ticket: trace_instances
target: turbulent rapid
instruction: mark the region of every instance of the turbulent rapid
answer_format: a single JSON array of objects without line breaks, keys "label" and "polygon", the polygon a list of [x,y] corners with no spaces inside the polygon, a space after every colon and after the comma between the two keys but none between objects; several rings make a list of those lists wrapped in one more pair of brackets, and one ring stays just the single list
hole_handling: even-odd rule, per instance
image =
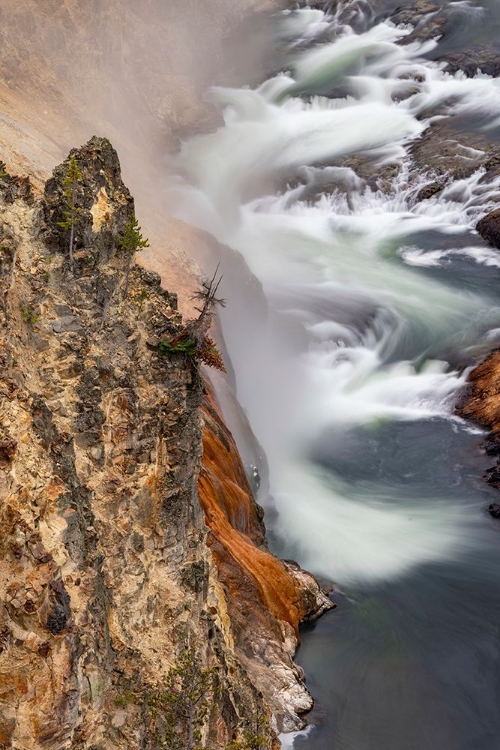
[{"label": "turbulent rapid", "polygon": [[[323,637],[305,637],[304,664],[312,673],[327,718],[318,729],[295,741],[296,747],[393,750],[446,748],[493,750],[492,732],[500,727],[500,718],[490,712],[486,729],[470,734],[456,730],[455,712],[464,720],[477,700],[475,677],[465,691],[469,709],[458,708],[461,698],[441,696],[439,685],[449,688],[451,672],[433,664],[433,639],[416,631],[408,587],[422,608],[432,603],[435,623],[463,617],[458,605],[468,586],[483,589],[487,607],[498,617],[500,606],[490,601],[492,573],[500,570],[499,540],[479,509],[490,489],[475,484],[466,459],[479,437],[454,415],[454,401],[467,376],[464,364],[499,340],[500,296],[490,278],[500,265],[500,256],[484,244],[473,227],[499,203],[500,180],[485,181],[483,168],[429,196],[425,189],[436,180],[431,163],[426,171],[416,170],[410,154],[411,145],[441,118],[476,118],[483,133],[496,134],[500,126],[500,81],[480,72],[471,79],[431,59],[440,42],[436,39],[401,44],[413,28],[379,21],[366,2],[353,3],[330,14],[310,7],[281,14],[276,41],[284,55],[283,71],[255,89],[215,89],[211,95],[224,114],[224,124],[214,133],[185,141],[175,167],[179,176],[170,196],[178,215],[213,233],[219,241],[238,251],[263,286],[269,309],[266,323],[245,320],[247,311],[238,307],[238,290],[224,289],[229,304],[222,321],[242,404],[269,459],[271,491],[279,514],[275,530],[280,551],[335,582],[347,595],[340,613],[321,626]],[[472,666],[476,639],[484,638],[474,616],[467,639]],[[377,617],[369,613],[358,628],[363,602],[370,601],[375,586]],[[408,632],[412,632],[411,661],[419,664],[412,676],[400,662],[409,647]],[[474,148],[458,147],[456,158],[465,162],[474,158]],[[482,12],[467,3],[449,3],[461,14]],[[386,675],[391,668],[404,685],[400,693]],[[395,652],[388,661],[381,657],[386,638]],[[426,696],[426,690],[440,695],[431,708]],[[387,691],[387,702],[382,707],[376,695]],[[430,720],[424,732],[421,725],[426,711]],[[324,670],[327,652],[332,671]]]}]

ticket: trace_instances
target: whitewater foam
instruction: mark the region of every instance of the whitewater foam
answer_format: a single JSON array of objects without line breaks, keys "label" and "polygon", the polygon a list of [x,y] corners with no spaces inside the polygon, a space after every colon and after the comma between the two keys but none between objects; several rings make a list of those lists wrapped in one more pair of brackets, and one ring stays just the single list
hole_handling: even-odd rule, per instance
[{"label": "whitewater foam", "polygon": [[[437,107],[444,116],[480,116],[483,129],[500,125],[500,81],[480,73],[474,78],[446,72],[445,65],[424,58],[436,47],[436,40],[399,45],[412,29],[385,22],[368,29],[371,11],[364,2],[350,8],[340,7],[332,17],[311,8],[285,15],[281,39],[289,41],[288,70],[254,89],[214,89],[213,98],[224,109],[224,125],[217,132],[185,141],[178,159],[180,179],[171,197],[179,216],[212,232],[221,241],[240,252],[263,285],[271,309],[267,326],[259,323],[258,335],[242,337],[233,320],[239,313],[228,289],[229,309],[222,318],[238,382],[238,395],[270,460],[272,489],[280,509],[280,530],[300,552],[301,562],[338,581],[379,580],[403,574],[416,565],[454,558],[463,548],[469,513],[449,510],[454,500],[424,504],[418,497],[399,498],[382,486],[350,487],[332,472],[325,476],[306,460],[311,446],[324,429],[343,431],[391,420],[454,419],[452,401],[465,381],[439,355],[451,347],[474,346],[489,327],[499,329],[500,311],[488,297],[458,289],[429,276],[426,271],[462,256],[484,265],[500,266],[495,253],[482,245],[472,229],[500,198],[500,179],[485,184],[483,169],[423,200],[422,189],[436,180],[433,174],[417,174],[408,156],[409,145],[431,125]],[[384,184],[363,180],[362,162],[382,171]],[[481,154],[477,149],[461,148],[456,157],[471,163]],[[425,248],[422,238],[429,234],[443,238],[442,247]],[[400,169],[384,173],[384,165],[397,163]]]}]

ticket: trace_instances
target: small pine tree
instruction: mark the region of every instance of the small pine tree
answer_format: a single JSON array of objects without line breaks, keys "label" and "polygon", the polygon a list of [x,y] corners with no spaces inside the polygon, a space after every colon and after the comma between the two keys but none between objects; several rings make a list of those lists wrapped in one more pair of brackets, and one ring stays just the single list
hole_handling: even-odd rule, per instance
[{"label": "small pine tree", "polygon": [[36,313],[34,309],[30,305],[26,303],[21,303],[20,305],[21,317],[27,324],[32,325],[36,324],[40,319],[40,315]]},{"label": "small pine tree", "polygon": [[125,228],[123,236],[117,241],[118,248],[127,256],[126,277],[124,294],[127,295],[128,291],[130,272],[135,254],[142,249],[149,247],[149,241],[143,237],[139,223],[135,215],[132,215]]},{"label": "small pine tree", "polygon": [[209,366],[219,370],[225,373],[227,372],[222,356],[214,340],[207,335],[203,337],[201,344],[198,348],[198,355],[202,362]]},{"label": "small pine tree", "polygon": [[80,210],[76,205],[78,194],[78,190],[81,184],[82,178],[82,174],[78,166],[75,156],[73,155],[70,159],[67,175],[63,182],[65,190],[64,194],[67,202],[68,207],[64,214],[64,220],[58,223],[59,226],[70,231],[69,248],[70,269],[74,272],[74,255],[73,255],[75,236],[75,229],[79,218]]},{"label": "small pine tree", "polygon": [[190,645],[180,655],[167,676],[165,688],[162,692],[151,695],[148,702],[151,710],[154,726],[156,747],[171,750],[196,750],[201,739],[201,730],[208,714],[209,698],[213,683],[213,669],[201,669],[194,645]]},{"label": "small pine tree", "polygon": [[217,297],[218,289],[222,280],[222,275],[217,280],[218,265],[212,279],[203,281],[200,289],[194,293],[193,299],[202,303],[202,307],[194,308],[200,313],[196,319],[188,321],[185,327],[170,341],[166,340],[161,341],[158,350],[161,354],[183,352],[198,358],[207,365],[227,373],[221,354],[216,345],[215,341],[207,334],[213,320],[217,306],[226,307],[226,300]]},{"label": "small pine tree", "polygon": [[0,160],[0,179],[5,179],[3,178],[8,177],[8,174],[6,169],[6,165],[4,161],[2,160]]},{"label": "small pine tree", "polygon": [[217,306],[226,307],[226,300],[216,296],[223,277],[217,278],[219,267],[218,264],[214,274],[210,280],[206,279],[202,281],[201,288],[194,293],[193,299],[202,303],[201,308],[196,308],[199,313],[198,318],[189,322],[187,326],[190,330],[199,348],[203,348],[203,340],[207,337],[207,333],[213,320]]}]

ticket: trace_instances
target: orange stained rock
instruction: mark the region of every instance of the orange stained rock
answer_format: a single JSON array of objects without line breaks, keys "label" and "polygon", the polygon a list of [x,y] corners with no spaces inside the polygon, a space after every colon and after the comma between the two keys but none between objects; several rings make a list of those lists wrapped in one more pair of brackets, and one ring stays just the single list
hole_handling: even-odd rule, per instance
[{"label": "orange stained rock", "polygon": [[457,408],[457,412],[464,418],[472,419],[495,432],[500,431],[500,350],[495,350],[479,365],[471,371],[468,379],[469,383],[467,392]]},{"label": "orange stained rock", "polygon": [[307,610],[296,581],[282,562],[267,551],[256,508],[240,457],[231,434],[223,422],[213,395],[209,392],[204,407],[203,459],[198,485],[200,499],[213,539],[208,539],[218,566],[220,579],[232,595],[239,588],[251,588],[260,600],[251,604],[264,607],[275,619],[289,623],[296,631]]},{"label": "orange stained rock", "polygon": [[67,492],[67,488],[60,478],[56,476],[52,478],[46,488],[47,495],[50,500],[55,500],[61,495]]}]

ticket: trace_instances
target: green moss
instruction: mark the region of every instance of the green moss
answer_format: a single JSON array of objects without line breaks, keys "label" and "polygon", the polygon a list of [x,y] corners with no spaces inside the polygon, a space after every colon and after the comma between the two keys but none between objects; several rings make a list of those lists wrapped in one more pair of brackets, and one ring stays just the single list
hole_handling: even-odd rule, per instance
[{"label": "green moss", "polygon": [[135,704],[136,700],[134,693],[130,689],[122,695],[115,698],[115,704],[122,707]]},{"label": "green moss", "polygon": [[24,322],[30,325],[34,325],[36,323],[40,320],[40,315],[35,312],[33,308],[29,305],[25,303],[21,303],[20,306],[21,316]]},{"label": "green moss", "polygon": [[162,340],[158,346],[158,352],[163,355],[174,353],[186,353],[190,355],[196,355],[196,344],[194,340],[190,339],[186,339],[172,345],[168,340]]}]

